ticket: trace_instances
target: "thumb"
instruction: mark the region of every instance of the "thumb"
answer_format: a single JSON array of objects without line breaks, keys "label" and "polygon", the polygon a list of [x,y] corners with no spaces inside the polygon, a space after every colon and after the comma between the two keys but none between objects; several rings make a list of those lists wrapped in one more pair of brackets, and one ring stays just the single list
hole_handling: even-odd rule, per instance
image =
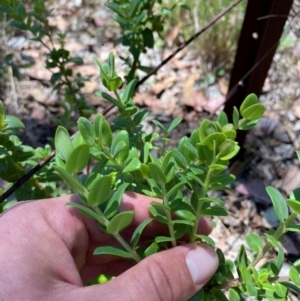
[{"label": "thumb", "polygon": [[205,285],[215,272],[218,266],[218,258],[215,252],[211,247],[204,245],[199,246],[191,245],[179,246],[153,255],[145,259],[141,262],[118,277],[104,285],[96,285],[85,289],[84,296],[81,296],[81,300],[86,300],[90,301],[99,300],[100,297],[107,301],[113,301],[122,299],[122,301],[142,300],[145,301],[156,301],[160,300],[169,301],[176,301],[174,300],[186,301]]}]

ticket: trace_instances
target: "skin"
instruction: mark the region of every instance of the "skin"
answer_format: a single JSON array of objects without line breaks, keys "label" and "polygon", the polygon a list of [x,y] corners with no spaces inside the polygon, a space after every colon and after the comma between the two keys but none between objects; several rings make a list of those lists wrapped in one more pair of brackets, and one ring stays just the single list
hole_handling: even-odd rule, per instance
[{"label": "skin", "polygon": [[[119,259],[113,256],[93,256],[93,250],[100,245],[118,245],[116,241],[100,230],[96,222],[81,215],[76,209],[64,205],[69,201],[79,202],[75,195],[50,199],[27,202],[21,202],[8,209],[0,218],[0,300],[20,300],[31,301],[40,300],[55,301],[60,300],[89,301],[98,300],[113,301],[142,300],[147,301],[162,300],[166,301],[180,300],[185,301],[197,292],[209,279],[217,268],[218,263],[214,251],[207,247],[199,248],[200,252],[204,251],[203,259],[205,263],[205,252],[209,252],[213,261],[209,267],[198,273],[201,279],[200,283],[194,283],[185,259],[188,253],[198,247],[190,244],[181,246],[152,255],[134,266],[130,261]],[[122,236],[129,239],[136,226],[149,217],[148,206],[153,199],[140,195],[131,193],[124,195],[121,210],[135,210],[136,214],[131,226],[122,232]],[[155,235],[163,235],[168,233],[159,223],[152,223],[146,227],[141,239],[145,241]],[[83,284],[102,273],[119,277],[105,284],[84,287]],[[199,226],[199,233],[209,234],[212,226],[208,220],[202,219]]]}]

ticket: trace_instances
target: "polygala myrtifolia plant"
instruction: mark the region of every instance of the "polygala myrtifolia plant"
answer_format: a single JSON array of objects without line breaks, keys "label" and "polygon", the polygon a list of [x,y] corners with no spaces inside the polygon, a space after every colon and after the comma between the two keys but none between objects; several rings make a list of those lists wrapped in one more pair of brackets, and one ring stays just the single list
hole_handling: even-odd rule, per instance
[{"label": "polygala myrtifolia plant", "polygon": [[[239,146],[235,140],[237,130],[246,130],[258,123],[264,111],[264,106],[258,103],[257,97],[252,93],[245,99],[239,110],[234,107],[233,116],[233,123],[229,123],[225,112],[220,113],[216,121],[204,119],[198,128],[193,131],[190,137],[183,137],[176,148],[168,147],[168,135],[180,123],[180,119],[175,119],[166,127],[157,121],[153,122],[161,129],[162,135],[155,132],[148,134],[143,131],[142,122],[149,113],[145,110],[138,110],[133,103],[132,97],[136,81],[132,81],[119,93],[122,81],[114,69],[114,55],[110,53],[108,63],[101,63],[95,59],[99,66],[102,83],[112,93],[96,92],[119,109],[119,115],[110,126],[102,114],[96,115],[92,122],[83,117],[78,120],[79,131],[71,138],[65,128],[58,127],[55,138],[56,156],[56,170],[73,191],[79,194],[82,204],[68,203],[68,205],[76,208],[85,215],[96,220],[103,231],[113,236],[120,243],[120,247],[102,246],[95,249],[94,254],[98,256],[109,254],[129,259],[137,263],[144,258],[162,250],[182,244],[182,237],[188,234],[191,243],[201,242],[215,247],[214,241],[207,236],[197,234],[197,228],[201,217],[225,216],[229,214],[221,199],[210,197],[209,191],[226,189],[226,185],[234,181],[234,176],[227,172],[229,161],[239,152]],[[300,292],[299,261],[291,267],[289,277],[280,278],[279,273],[284,261],[284,254],[278,241],[286,231],[300,231],[300,225],[294,220],[300,212],[300,190],[294,190],[287,202],[276,188],[268,187],[267,191],[273,203],[280,225],[278,229],[265,234],[265,241],[254,233],[247,236],[246,243],[252,252],[247,254],[245,247],[241,246],[234,262],[225,259],[221,250],[217,249],[220,264],[216,273],[206,286],[195,296],[192,300],[228,300],[223,290],[228,290],[229,300],[243,300],[246,294],[258,300],[286,300],[289,290]],[[128,243],[122,236],[122,232],[133,220],[135,211],[118,212],[124,191],[131,191],[162,199],[162,203],[153,202],[149,209],[153,217],[146,220],[137,227]],[[145,227],[154,220],[167,225],[170,235],[153,237],[147,246],[139,244],[139,240]],[[257,268],[257,264],[273,246],[278,250],[277,259]],[[91,162],[93,167],[88,174],[82,173]],[[157,147],[154,142],[160,142],[161,148]],[[293,210],[289,215],[288,204]]]}]

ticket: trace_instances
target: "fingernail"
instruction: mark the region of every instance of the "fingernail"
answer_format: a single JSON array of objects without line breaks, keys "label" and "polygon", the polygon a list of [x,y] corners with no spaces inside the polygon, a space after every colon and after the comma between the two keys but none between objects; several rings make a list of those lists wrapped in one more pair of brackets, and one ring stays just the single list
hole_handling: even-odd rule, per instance
[{"label": "fingernail", "polygon": [[200,285],[206,283],[211,277],[215,272],[218,266],[218,258],[216,253],[211,247],[207,246],[202,246],[200,247],[196,246],[195,248],[188,252],[186,258],[186,262],[187,266],[195,285]]}]

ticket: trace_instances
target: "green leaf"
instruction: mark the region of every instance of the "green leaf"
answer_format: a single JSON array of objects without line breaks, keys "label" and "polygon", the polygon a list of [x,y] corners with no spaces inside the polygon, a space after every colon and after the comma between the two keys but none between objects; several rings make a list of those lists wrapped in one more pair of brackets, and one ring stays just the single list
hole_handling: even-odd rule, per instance
[{"label": "green leaf", "polygon": [[141,167],[141,163],[138,158],[132,158],[123,170],[123,173],[129,173],[134,171],[140,168]]},{"label": "green leaf", "polygon": [[296,285],[292,284],[294,283],[286,282],[281,282],[282,286],[283,285],[294,292],[298,294],[300,294],[300,287]]},{"label": "green leaf", "polygon": [[147,225],[151,223],[154,219],[153,218],[149,218],[145,220],[144,220],[135,230],[131,238],[130,245],[133,248],[135,248],[141,236],[143,231]]},{"label": "green leaf", "polygon": [[234,288],[230,288],[229,291],[229,299],[232,301],[240,301],[244,300],[244,299],[240,292],[236,291],[238,290]]},{"label": "green leaf", "polygon": [[300,203],[300,188],[297,188],[293,190],[290,194],[290,199],[299,201]]},{"label": "green leaf", "polygon": [[203,140],[203,144],[207,146],[210,150],[213,150],[214,146],[217,147],[227,138],[225,134],[217,132],[215,133],[213,133],[208,136]]},{"label": "green leaf", "polygon": [[287,231],[296,232],[300,232],[300,224],[290,224],[286,229]]},{"label": "green leaf", "polygon": [[56,82],[62,77],[62,73],[60,72],[55,72],[57,73],[53,73],[50,79],[50,83],[53,85],[55,85]]},{"label": "green leaf", "polygon": [[241,112],[242,117],[246,118],[248,120],[255,120],[262,117],[263,114],[265,110],[265,107],[261,104],[255,104]]},{"label": "green leaf", "polygon": [[221,111],[217,118],[217,122],[219,122],[222,127],[228,124],[228,118],[225,112]]},{"label": "green leaf", "polygon": [[290,279],[295,285],[300,286],[300,279],[298,270],[293,266],[290,267],[289,275]]},{"label": "green leaf", "polygon": [[103,176],[95,180],[90,190],[87,200],[88,205],[93,206],[98,206],[106,201],[109,197],[111,193],[111,176],[107,175],[108,176]]},{"label": "green leaf", "polygon": [[187,182],[181,182],[175,185],[167,192],[166,197],[167,199],[173,195],[173,194],[178,192],[186,183]]},{"label": "green leaf", "polygon": [[279,271],[281,271],[284,261],[285,258],[284,253],[282,249],[278,249],[278,252],[276,261],[276,265]]},{"label": "green leaf", "polygon": [[112,104],[120,109],[121,107],[121,106],[117,99],[113,98],[112,96],[105,92],[97,91],[95,94],[100,97],[106,100]]},{"label": "green leaf", "polygon": [[108,123],[105,119],[103,115],[99,114],[94,118],[93,124],[95,133],[95,135],[98,139],[98,145],[103,147],[108,146],[111,144],[112,140],[112,132],[110,127]]},{"label": "green leaf", "polygon": [[5,118],[6,128],[4,129],[24,129],[25,127],[25,126],[22,121],[17,118],[17,117],[10,115],[6,115]]},{"label": "green leaf", "polygon": [[149,142],[145,142],[143,149],[143,163],[145,163],[145,165],[148,161],[150,148],[151,148],[151,143]]},{"label": "green leaf", "polygon": [[221,143],[218,147],[218,151],[221,155],[225,156],[229,154],[234,151],[236,144],[237,143],[229,139],[227,139]]},{"label": "green leaf", "polygon": [[114,156],[117,160],[121,162],[125,162],[129,154],[129,139],[128,132],[124,130],[120,130],[113,139],[111,147],[111,151]]},{"label": "green leaf", "polygon": [[220,159],[224,161],[230,160],[231,159],[239,152],[240,148],[238,145],[235,145],[234,150],[230,153],[221,157]]},{"label": "green leaf", "polygon": [[258,293],[256,288],[254,284],[250,282],[246,282],[246,287],[247,293],[248,295],[253,297],[257,297],[257,295]]},{"label": "green leaf", "polygon": [[93,254],[96,255],[111,255],[123,258],[128,258],[128,259],[132,258],[132,255],[129,253],[125,251],[115,247],[111,246],[102,246],[95,249]]},{"label": "green leaf", "polygon": [[289,199],[288,198],[287,203],[293,210],[294,211],[299,214],[300,214],[300,202],[296,200],[293,200]]},{"label": "green leaf", "polygon": [[234,107],[233,112],[233,120],[234,128],[237,129],[238,129],[239,121],[240,118],[238,110],[236,107]]},{"label": "green leaf", "polygon": [[75,203],[69,202],[65,205],[68,206],[73,207],[77,209],[84,215],[88,217],[98,221],[102,224],[104,225],[105,223],[104,219],[102,217],[92,210],[82,205]]},{"label": "green leaf", "polygon": [[84,62],[82,58],[81,57],[77,57],[78,56],[74,57],[71,57],[66,61],[70,62],[75,63],[79,65],[85,64],[84,63]]},{"label": "green leaf", "polygon": [[155,218],[156,219],[160,222],[166,224],[168,223],[167,219],[164,212],[162,210],[158,210],[158,209],[152,206],[148,208],[149,211]]},{"label": "green leaf", "polygon": [[254,233],[251,233],[247,235],[245,239],[250,249],[254,252],[258,252],[262,249],[263,245],[263,241],[262,240],[258,235]]},{"label": "green leaf", "polygon": [[215,247],[215,243],[213,239],[208,236],[204,235],[196,234],[194,236],[199,239],[203,242],[204,242],[214,248]]},{"label": "green leaf", "polygon": [[193,221],[197,219],[196,218],[193,208],[188,204],[184,202],[181,202],[180,204],[173,209],[173,213],[178,216],[184,219]]},{"label": "green leaf", "polygon": [[77,122],[79,130],[83,138],[89,146],[94,146],[95,142],[95,131],[93,126],[89,120],[84,117],[80,117]]},{"label": "green leaf", "polygon": [[277,282],[274,286],[275,286],[275,292],[278,296],[282,298],[286,298],[288,291],[286,287]]},{"label": "green leaf", "polygon": [[183,118],[175,118],[169,125],[166,131],[167,131],[168,135],[170,133],[181,123],[182,119]]},{"label": "green leaf", "polygon": [[185,158],[177,149],[173,149],[172,151],[172,155],[178,164],[181,168],[186,169],[188,164]]},{"label": "green leaf", "polygon": [[263,234],[267,237],[268,240],[273,246],[279,248],[277,249],[282,249],[281,245],[280,245],[276,239],[272,236],[266,233]]},{"label": "green leaf", "polygon": [[117,234],[128,226],[132,223],[134,217],[135,211],[131,210],[133,211],[127,211],[119,213],[113,217],[111,221],[109,223],[106,229],[106,233],[114,235]]},{"label": "green leaf", "polygon": [[113,77],[115,69],[114,53],[112,51],[109,53],[108,64],[110,73],[109,76],[112,77]]},{"label": "green leaf", "polygon": [[76,173],[80,172],[87,166],[89,159],[89,146],[85,144],[82,144],[75,148],[71,153],[69,157],[66,162],[66,170],[70,173]]},{"label": "green leaf", "polygon": [[131,80],[126,87],[124,91],[121,95],[122,102],[126,105],[133,96],[134,91],[137,81],[136,79],[132,80]]},{"label": "green leaf", "polygon": [[239,269],[241,274],[241,277],[244,283],[248,283],[253,281],[252,277],[250,273],[246,267],[247,266],[242,265]]},{"label": "green leaf", "polygon": [[170,237],[162,236],[156,236],[155,238],[155,242],[158,244],[164,242],[171,242],[174,240]]},{"label": "green leaf", "polygon": [[240,110],[241,113],[250,107],[258,103],[258,99],[256,95],[252,93],[253,94],[249,94],[244,100],[241,105]]},{"label": "green leaf", "polygon": [[122,199],[124,192],[128,186],[130,184],[128,183],[121,183],[123,184],[119,185],[110,198],[106,206],[104,213],[105,217],[109,219],[117,213],[121,204]]},{"label": "green leaf", "polygon": [[202,214],[206,215],[207,216],[228,216],[230,214],[228,210],[227,210],[222,207],[216,206],[211,206],[213,207],[209,207],[202,210]]},{"label": "green leaf", "polygon": [[266,189],[266,190],[272,201],[275,213],[278,218],[280,222],[284,223],[284,222],[288,217],[288,207],[285,199],[280,192],[276,189],[270,186],[269,185]]},{"label": "green leaf", "polygon": [[158,126],[159,129],[163,131],[165,131],[165,129],[163,125],[158,121],[156,120],[152,120],[153,123],[157,126]]},{"label": "green leaf", "polygon": [[57,166],[52,167],[56,170],[69,187],[86,198],[87,198],[88,193],[87,191],[81,183],[72,175],[71,175],[66,171],[62,168]]},{"label": "green leaf", "polygon": [[157,164],[153,163],[149,163],[148,165],[151,177],[158,183],[162,184],[166,184],[167,181],[165,176],[162,170]]},{"label": "green leaf", "polygon": [[204,140],[208,135],[206,131],[206,129],[211,123],[211,121],[207,119],[203,119],[201,122],[199,129],[199,139],[200,143],[203,143]]},{"label": "green leaf", "polygon": [[235,130],[230,130],[226,131],[223,131],[223,132],[227,137],[228,139],[235,140],[237,134]]},{"label": "green leaf", "polygon": [[144,253],[145,257],[151,256],[152,255],[158,252],[159,251],[159,247],[157,243],[155,242],[153,242],[145,251]]},{"label": "green leaf", "polygon": [[220,206],[224,206],[224,201],[223,201],[220,199],[209,197],[203,197],[205,198],[200,198],[200,202],[209,202],[217,204]]},{"label": "green leaf", "polygon": [[238,269],[242,266],[248,267],[249,263],[250,263],[246,253],[244,245],[240,245],[237,257],[236,264],[236,265]]},{"label": "green leaf", "polygon": [[224,293],[220,290],[214,290],[213,294],[213,298],[214,296],[215,300],[220,301],[228,301],[228,300]]},{"label": "green leaf", "polygon": [[240,130],[248,130],[254,127],[260,120],[260,118],[257,119],[245,121],[247,119],[241,119],[239,123],[238,128]]},{"label": "green leaf", "polygon": [[231,174],[226,173],[222,173],[222,174],[217,175],[211,178],[210,181],[209,189],[214,190],[214,189],[218,189],[222,188],[227,185],[231,183],[235,180],[235,176]]},{"label": "green leaf", "polygon": [[138,125],[146,118],[149,113],[149,111],[145,109],[141,109],[143,110],[140,110],[135,114],[133,118],[133,122],[136,126]]}]

